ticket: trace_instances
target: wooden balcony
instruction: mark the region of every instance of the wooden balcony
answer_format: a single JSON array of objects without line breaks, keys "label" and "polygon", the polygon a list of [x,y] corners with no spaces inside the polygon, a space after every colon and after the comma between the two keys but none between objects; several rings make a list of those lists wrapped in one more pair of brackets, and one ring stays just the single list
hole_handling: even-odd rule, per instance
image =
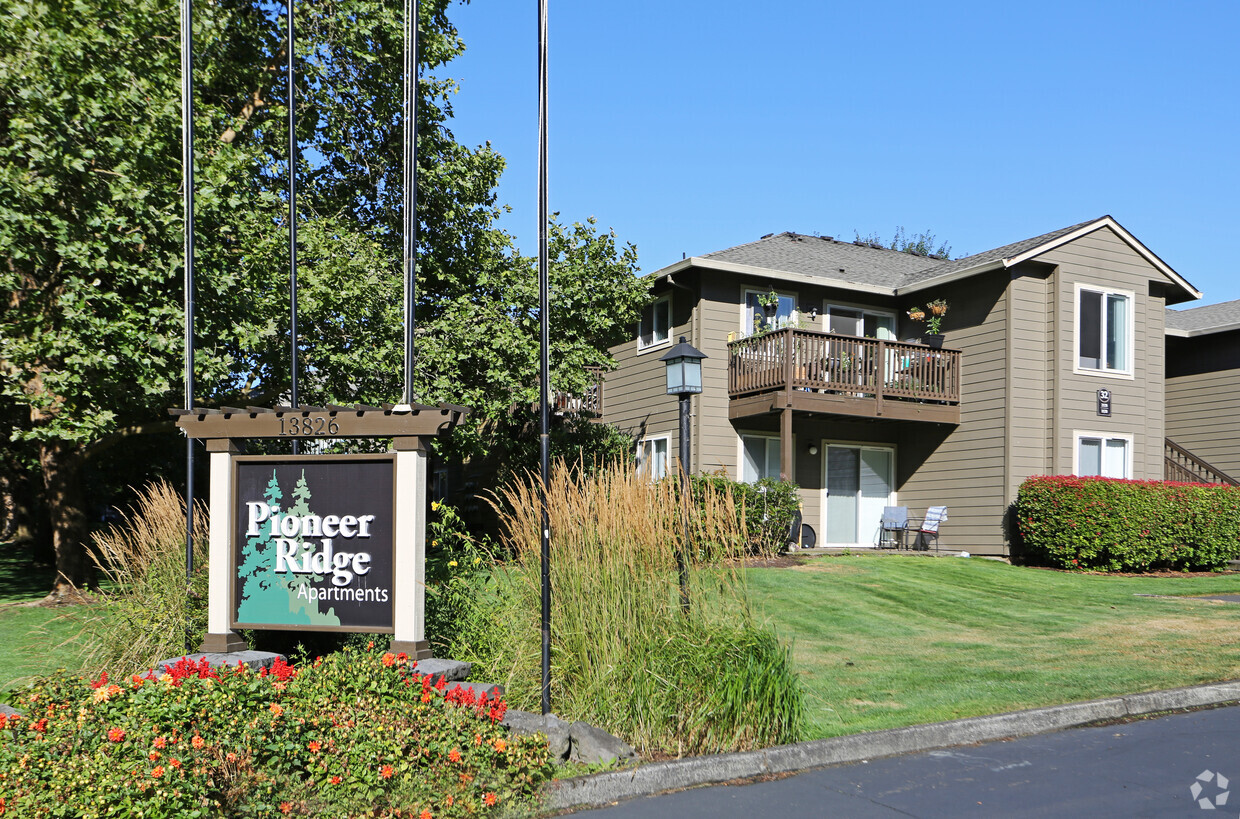
[{"label": "wooden balcony", "polygon": [[601,367],[586,367],[585,369],[590,381],[582,394],[576,394],[560,391],[553,392],[551,401],[552,411],[559,415],[581,413],[592,419],[601,418],[603,411],[603,400],[604,372]]},{"label": "wooden balcony", "polygon": [[831,334],[815,331],[788,328],[729,343],[729,376],[730,418],[737,419],[786,409],[827,414],[959,424],[961,351],[933,348],[925,345]]}]

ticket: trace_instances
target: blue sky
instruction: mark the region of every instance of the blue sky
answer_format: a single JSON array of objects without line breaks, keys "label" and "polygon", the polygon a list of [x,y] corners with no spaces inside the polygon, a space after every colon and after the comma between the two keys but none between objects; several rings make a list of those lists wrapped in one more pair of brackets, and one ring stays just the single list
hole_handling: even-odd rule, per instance
[{"label": "blue sky", "polygon": [[[1240,298],[1240,58],[1234,41],[1240,32],[1240,3],[1230,0],[1172,2],[873,2],[843,4],[794,0],[740,3],[729,0],[549,0],[549,202],[568,222],[591,216],[637,246],[643,272],[784,230],[835,236],[932,232],[960,257],[1109,213],[1205,294],[1202,304]],[[536,0],[476,0],[449,11],[469,51],[442,70],[461,81],[452,129],[465,145],[489,141],[509,161],[498,198],[513,209],[502,221],[525,253],[536,253]]]}]

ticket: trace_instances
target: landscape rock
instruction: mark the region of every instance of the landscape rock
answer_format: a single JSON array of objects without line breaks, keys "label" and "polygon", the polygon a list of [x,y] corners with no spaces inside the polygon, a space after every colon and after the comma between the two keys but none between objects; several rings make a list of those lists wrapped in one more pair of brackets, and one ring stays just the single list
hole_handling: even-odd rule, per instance
[{"label": "landscape rock", "polygon": [[169,667],[184,659],[197,663],[205,658],[213,668],[233,667],[244,665],[255,671],[265,668],[269,668],[277,658],[286,660],[285,656],[277,653],[247,650],[236,652],[204,653],[189,654],[159,661],[156,667],[158,671],[163,672]]},{"label": "landscape rock", "polygon": [[571,748],[570,725],[553,714],[549,714],[545,717],[541,715],[509,708],[500,724],[508,728],[514,734],[522,735],[543,734],[548,740],[551,759],[556,764],[561,764],[568,760]]},{"label": "landscape rock", "polygon": [[5,704],[0,704],[0,714],[6,717],[15,716],[24,716],[21,712]]},{"label": "landscape rock", "polygon": [[421,660],[417,660],[414,666],[414,672],[421,674],[431,676],[436,683],[440,678],[450,681],[463,681],[467,679],[472,668],[471,663],[441,658],[427,658]]},{"label": "landscape rock", "polygon": [[571,723],[569,730],[572,746],[569,758],[573,761],[589,764],[609,763],[614,761],[632,759],[636,757],[634,749],[622,740],[596,727],[581,721]]}]

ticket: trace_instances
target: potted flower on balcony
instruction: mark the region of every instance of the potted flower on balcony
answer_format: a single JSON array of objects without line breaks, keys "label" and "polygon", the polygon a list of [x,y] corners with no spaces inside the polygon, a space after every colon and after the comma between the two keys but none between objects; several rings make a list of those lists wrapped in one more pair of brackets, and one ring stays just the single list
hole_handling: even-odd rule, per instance
[{"label": "potted flower on balcony", "polygon": [[[926,334],[919,339],[920,343],[936,348],[941,348],[943,343],[943,337],[941,333],[941,323],[948,309],[948,302],[940,298],[927,303],[925,311],[919,306],[914,306],[908,310],[908,316],[913,321],[926,323]],[[927,319],[927,310],[930,314]]]}]

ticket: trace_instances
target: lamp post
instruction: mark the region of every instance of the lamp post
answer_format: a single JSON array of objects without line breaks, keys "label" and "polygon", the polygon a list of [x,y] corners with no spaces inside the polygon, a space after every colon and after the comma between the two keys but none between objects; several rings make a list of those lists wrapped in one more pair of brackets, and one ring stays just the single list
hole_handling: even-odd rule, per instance
[{"label": "lamp post", "polygon": [[683,524],[684,532],[681,551],[677,555],[677,560],[682,610],[689,611],[689,593],[686,557],[690,544],[689,512],[690,412],[689,400],[691,395],[702,393],[701,361],[708,357],[685,341],[683,335],[679,343],[670,349],[660,360],[665,363],[666,371],[667,394],[679,396],[679,453]]}]

